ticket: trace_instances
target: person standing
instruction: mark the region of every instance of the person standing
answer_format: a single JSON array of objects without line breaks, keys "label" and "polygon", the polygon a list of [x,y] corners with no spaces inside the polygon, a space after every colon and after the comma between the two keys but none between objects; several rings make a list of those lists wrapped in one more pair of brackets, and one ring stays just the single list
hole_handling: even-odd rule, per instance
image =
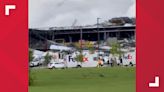
[{"label": "person standing", "polygon": [[112,68],[113,66],[114,59],[112,55],[113,54],[109,54],[109,58],[108,62],[109,60],[109,64]]},{"label": "person standing", "polygon": [[99,56],[98,61],[97,68],[98,66],[98,68],[103,66],[103,62],[101,58]]}]

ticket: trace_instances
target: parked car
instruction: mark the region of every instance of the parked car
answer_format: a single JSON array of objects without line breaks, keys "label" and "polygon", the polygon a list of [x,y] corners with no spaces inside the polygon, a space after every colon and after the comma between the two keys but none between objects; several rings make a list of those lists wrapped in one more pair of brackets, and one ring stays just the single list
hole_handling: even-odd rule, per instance
[{"label": "parked car", "polygon": [[33,61],[31,62],[30,63],[30,67],[40,66],[38,65],[40,65],[39,61]]},{"label": "parked car", "polygon": [[49,70],[50,69],[57,68],[63,68],[61,69],[65,68],[65,66],[64,62],[50,62],[48,65]]},{"label": "parked car", "polygon": [[42,65],[44,61],[44,58],[38,58],[34,59],[34,60],[30,62],[30,67],[33,67],[37,66]]}]

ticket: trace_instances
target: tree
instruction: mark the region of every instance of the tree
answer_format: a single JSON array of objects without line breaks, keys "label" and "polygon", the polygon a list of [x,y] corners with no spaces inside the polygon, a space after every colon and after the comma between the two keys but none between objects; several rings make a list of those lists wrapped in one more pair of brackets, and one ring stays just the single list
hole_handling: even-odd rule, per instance
[{"label": "tree", "polygon": [[82,53],[81,53],[75,57],[75,59],[76,61],[81,63],[82,65],[83,61],[84,55],[83,57]]},{"label": "tree", "polygon": [[110,51],[112,55],[121,55],[122,53],[120,49],[121,49],[120,43],[119,45],[116,41],[116,43],[112,43],[112,47]]},{"label": "tree", "polygon": [[85,47],[89,50],[91,54],[93,54],[95,49],[94,50],[94,46],[92,42],[87,41],[85,45]]},{"label": "tree", "polygon": [[44,58],[45,60],[45,65],[49,65],[48,64],[51,60],[52,56],[50,55],[48,54],[50,53],[47,53]]},{"label": "tree", "polygon": [[33,52],[32,50],[29,50],[29,62],[30,62],[34,59]]},{"label": "tree", "polygon": [[113,63],[115,64],[113,65],[117,65],[116,57],[119,56],[117,57],[121,57],[123,53],[121,50],[121,48],[120,44],[116,42],[117,43],[112,43],[112,47],[110,51],[110,52],[113,56],[115,58]]}]

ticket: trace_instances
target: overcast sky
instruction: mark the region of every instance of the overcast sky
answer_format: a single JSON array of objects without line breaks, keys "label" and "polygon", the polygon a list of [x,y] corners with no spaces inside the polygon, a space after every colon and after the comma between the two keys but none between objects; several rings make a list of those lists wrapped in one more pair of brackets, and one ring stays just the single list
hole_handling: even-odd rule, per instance
[{"label": "overcast sky", "polygon": [[63,26],[71,26],[74,22],[76,19],[77,21],[75,25],[77,26],[80,25],[95,24],[96,22],[97,17],[100,17],[102,22],[105,20],[107,20],[113,17],[127,16],[131,17],[135,17],[136,11],[135,12],[136,5],[135,0],[29,0],[29,27],[32,28],[46,27]]}]

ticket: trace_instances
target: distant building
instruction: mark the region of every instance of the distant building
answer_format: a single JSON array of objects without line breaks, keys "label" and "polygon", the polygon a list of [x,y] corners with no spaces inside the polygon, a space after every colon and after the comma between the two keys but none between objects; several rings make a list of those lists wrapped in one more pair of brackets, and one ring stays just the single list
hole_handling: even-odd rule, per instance
[{"label": "distant building", "polygon": [[83,40],[92,41],[97,41],[99,39],[100,41],[104,41],[111,37],[116,37],[118,39],[123,39],[125,38],[130,39],[135,38],[135,25],[128,25],[124,26],[116,26],[104,27],[98,26],[100,27],[95,26],[85,27],[59,27],[43,28],[29,29],[29,35],[30,43],[29,41],[30,47],[31,48],[36,48],[40,49],[47,48],[47,46],[50,44],[46,41],[49,40],[56,42],[77,42],[82,38]]}]

